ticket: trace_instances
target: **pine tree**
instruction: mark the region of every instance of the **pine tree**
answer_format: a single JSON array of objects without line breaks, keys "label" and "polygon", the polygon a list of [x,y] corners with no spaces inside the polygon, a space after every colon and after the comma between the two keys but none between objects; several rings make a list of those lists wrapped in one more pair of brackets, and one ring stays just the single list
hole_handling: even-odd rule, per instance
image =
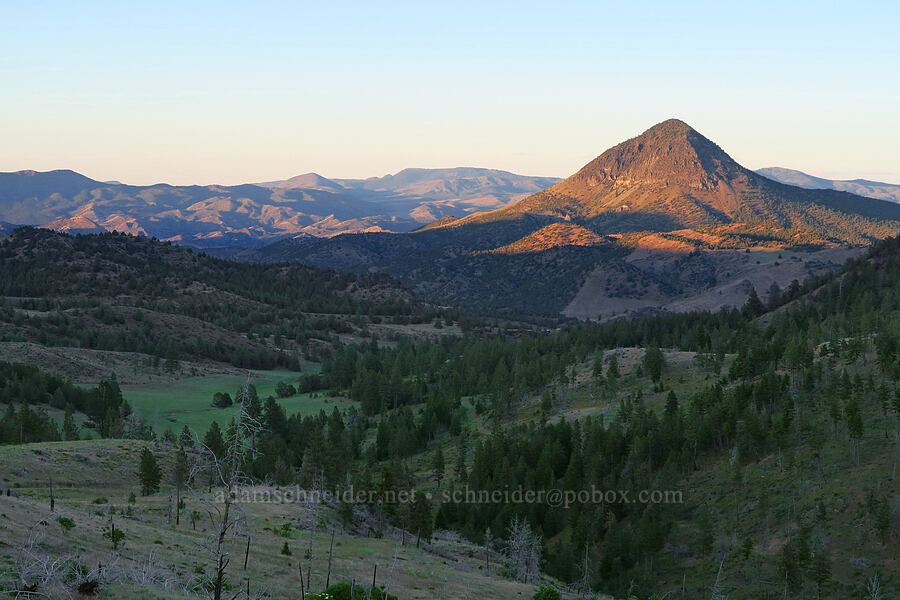
[{"label": "pine tree", "polygon": [[888,499],[884,499],[876,503],[874,510],[874,515],[875,527],[882,539],[882,543],[886,544],[890,536],[892,525],[891,505]]},{"label": "pine tree", "polygon": [[779,563],[779,571],[783,581],[785,582],[785,590],[792,594],[796,594],[800,589],[802,585],[802,574],[794,545],[791,541],[783,545],[782,554]]},{"label": "pine tree", "polygon": [[592,372],[594,378],[597,383],[601,383],[603,378],[603,368],[602,355],[597,357],[594,361]]},{"label": "pine tree", "polygon": [[816,584],[817,597],[819,600],[822,596],[822,593],[827,587],[831,577],[831,568],[829,559],[823,547],[813,557],[811,570],[813,578]]},{"label": "pine tree", "polygon": [[439,447],[434,454],[432,464],[433,475],[439,487],[443,479],[445,470],[445,461],[442,449]]},{"label": "pine tree", "polygon": [[889,434],[888,429],[888,416],[890,409],[890,391],[886,384],[882,382],[878,389],[878,398],[882,409],[884,433],[884,437],[888,438]]},{"label": "pine tree", "polygon": [[656,346],[650,346],[645,352],[643,359],[643,368],[650,376],[653,381],[659,383],[666,365],[665,357],[660,349]]},{"label": "pine tree", "polygon": [[670,423],[674,422],[678,415],[679,405],[677,397],[674,390],[670,390],[667,396],[664,414],[666,421]]},{"label": "pine tree", "polygon": [[247,384],[244,393],[246,397],[244,401],[245,403],[247,415],[254,420],[259,420],[262,414],[262,406],[255,386],[251,384]]},{"label": "pine tree", "polygon": [[860,405],[855,397],[846,405],[845,410],[847,421],[848,432],[854,446],[857,464],[859,463],[859,444],[864,432],[864,425],[862,417]]},{"label": "pine tree", "polygon": [[465,477],[466,473],[467,436],[466,430],[463,430],[457,438],[457,447],[456,466],[455,470],[457,478],[461,480]]},{"label": "pine tree", "polygon": [[162,436],[162,441],[163,441],[174,446],[177,444],[177,439],[174,433],[169,426],[165,431]]},{"label": "pine tree", "polygon": [[189,428],[185,425],[182,430],[179,436],[179,445],[184,448],[194,448],[194,438]]},{"label": "pine tree", "polygon": [[771,309],[777,306],[781,299],[782,291],[776,280],[773,282],[768,291],[767,298],[768,307]]},{"label": "pine tree", "polygon": [[416,493],[414,499],[412,509],[412,522],[417,534],[417,539],[416,546],[419,547],[422,539],[430,540],[433,529],[433,518],[431,502],[424,493]]},{"label": "pine tree", "polygon": [[176,456],[175,465],[173,473],[173,482],[176,489],[176,525],[180,524],[181,492],[187,483],[189,475],[189,468],[187,454],[182,446],[176,452]]},{"label": "pine tree", "polygon": [[63,439],[69,441],[78,440],[79,438],[78,428],[75,422],[73,412],[73,408],[71,404],[66,404],[65,408],[65,412],[62,429]]},{"label": "pine tree", "polygon": [[118,410],[110,406],[106,411],[106,415],[100,425],[99,430],[100,435],[105,438],[121,438],[123,431],[122,419]]},{"label": "pine tree", "polygon": [[765,306],[760,299],[754,286],[753,287],[743,308],[742,307],[742,312],[745,318],[754,318],[764,313],[766,310]]},{"label": "pine tree", "polygon": [[141,494],[145,496],[158,492],[161,480],[161,472],[156,459],[153,453],[148,447],[143,447],[141,453],[138,475],[141,487]]},{"label": "pine tree", "polygon": [[225,442],[220,427],[216,421],[213,421],[204,437],[204,444],[216,457],[221,458],[224,456],[225,450]]},{"label": "pine tree", "polygon": [[617,356],[614,354],[610,357],[607,372],[607,377],[611,382],[615,382],[620,376],[620,374]]}]

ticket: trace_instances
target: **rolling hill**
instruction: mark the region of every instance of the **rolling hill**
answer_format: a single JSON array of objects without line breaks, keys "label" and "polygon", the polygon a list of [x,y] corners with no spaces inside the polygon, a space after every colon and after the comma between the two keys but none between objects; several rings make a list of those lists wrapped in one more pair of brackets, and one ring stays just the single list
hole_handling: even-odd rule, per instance
[{"label": "rolling hill", "polygon": [[[43,229],[19,228],[0,240],[0,354],[23,343],[115,353],[134,353],[149,357],[252,368],[296,367],[339,344],[338,335],[368,337],[372,325],[382,322],[431,322],[436,312],[383,274],[357,276],[295,264],[254,265],[220,260],[171,244],[144,237],[113,233],[71,236]],[[63,359],[53,358],[58,367]]]}]

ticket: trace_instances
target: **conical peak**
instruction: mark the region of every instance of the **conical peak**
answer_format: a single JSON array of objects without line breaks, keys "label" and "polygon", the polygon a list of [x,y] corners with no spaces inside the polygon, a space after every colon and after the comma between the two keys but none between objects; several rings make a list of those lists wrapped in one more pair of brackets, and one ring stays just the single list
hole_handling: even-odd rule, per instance
[{"label": "conical peak", "polygon": [[692,127],[683,121],[675,118],[670,118],[653,126],[645,131],[641,136],[663,135],[664,136],[687,136],[692,133],[698,133]]},{"label": "conical peak", "polygon": [[727,180],[741,175],[742,169],[718,146],[681,120],[669,119],[651,127],[640,135],[611,148],[583,168],[579,174],[607,181],[617,181],[622,184],[649,183],[655,182],[665,185],[681,184],[690,187],[708,188],[715,186],[717,181]]}]

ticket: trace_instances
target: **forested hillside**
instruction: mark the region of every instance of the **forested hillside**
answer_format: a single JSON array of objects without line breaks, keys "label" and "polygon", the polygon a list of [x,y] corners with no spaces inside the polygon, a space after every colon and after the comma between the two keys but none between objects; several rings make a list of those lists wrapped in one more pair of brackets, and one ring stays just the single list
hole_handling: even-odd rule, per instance
[{"label": "forested hillside", "polygon": [[[785,290],[769,290],[766,304],[754,293],[741,311],[673,316],[574,328],[557,335],[514,341],[474,341],[379,352],[369,347],[350,350],[324,365],[321,384],[347,389],[361,401],[365,413],[382,415],[369,463],[385,464],[381,482],[409,481],[404,457],[433,472],[427,487],[446,478],[451,489],[502,490],[623,490],[632,500],[643,490],[683,491],[684,501],[673,505],[614,501],[568,505],[444,502],[437,508],[436,527],[456,530],[482,543],[505,533],[516,515],[526,520],[543,541],[546,571],[566,581],[624,594],[636,581],[644,591],[662,590],[682,598],[711,593],[719,566],[723,570],[718,588],[736,598],[783,597],[856,597],[877,574],[881,586],[896,586],[897,572],[891,557],[900,524],[896,478],[900,429],[900,390],[898,386],[900,242],[889,238],[838,274]],[[667,364],[660,347],[694,353],[690,378]],[[623,346],[643,348],[640,362],[623,375],[617,359]],[[574,404],[593,417],[570,419]],[[358,476],[371,482],[370,469]]]},{"label": "forested hillside", "polygon": [[433,320],[435,313],[384,275],[350,275],[293,264],[250,265],[216,259],[149,238],[115,234],[69,236],[40,229],[20,228],[0,241],[0,339],[7,341],[32,341],[51,346],[65,346],[144,353],[166,360],[208,359],[251,368],[298,367],[300,359],[317,356],[332,346],[338,334],[361,334],[372,321],[420,322]]},{"label": "forested hillside", "polygon": [[[321,371],[302,374],[286,395],[299,392],[348,399],[353,405],[312,414],[288,413],[276,397],[263,398],[251,385],[240,394],[242,413],[259,425],[244,441],[255,450],[241,459],[239,468],[253,481],[323,490],[372,490],[373,496],[330,504],[333,514],[359,539],[395,535],[426,543],[435,536],[461,535],[485,554],[484,573],[530,584],[550,584],[582,597],[592,590],[622,596],[765,598],[864,597],[867,585],[894,594],[900,580],[895,558],[900,522],[896,473],[900,435],[900,240],[888,238],[835,274],[784,289],[754,290],[741,310],[664,315],[536,332],[508,329],[454,336],[349,341],[323,357]],[[8,365],[2,394],[9,407],[2,422],[5,441],[25,441],[15,430],[39,405],[70,406],[87,413],[98,434],[160,440],[169,447],[201,448],[226,461],[236,425],[217,421],[206,431],[151,431],[119,403],[114,381],[72,396],[71,388],[36,371]],[[505,496],[514,490],[562,494],[531,502]],[[69,438],[44,417],[41,439]],[[501,501],[473,502],[466,493],[498,494]],[[414,503],[392,501],[402,490],[417,490]],[[96,398],[112,398],[113,405],[96,406]],[[79,284],[59,275],[67,287]]]}]

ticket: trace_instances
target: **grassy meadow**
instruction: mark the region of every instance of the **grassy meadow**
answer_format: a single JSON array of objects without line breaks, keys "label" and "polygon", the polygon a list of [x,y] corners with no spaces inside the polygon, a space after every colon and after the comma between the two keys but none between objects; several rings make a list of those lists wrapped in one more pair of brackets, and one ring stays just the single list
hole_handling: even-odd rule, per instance
[{"label": "grassy meadow", "polygon": [[[247,376],[235,374],[218,374],[185,378],[174,381],[122,386],[123,395],[137,413],[143,418],[160,434],[170,427],[176,434],[184,425],[202,435],[214,420],[221,425],[226,425],[238,410],[235,406],[220,409],[212,406],[213,395],[217,392],[227,392],[234,400],[239,390],[247,381]],[[275,389],[278,383],[284,381],[295,386],[301,374],[288,371],[258,371],[251,371],[251,383],[256,387],[260,400],[273,395],[285,409],[288,416],[297,413],[305,415],[318,413],[321,409],[330,413],[335,405],[343,411],[354,403],[344,398],[327,397],[323,392],[299,394],[286,398],[278,398]]]}]

